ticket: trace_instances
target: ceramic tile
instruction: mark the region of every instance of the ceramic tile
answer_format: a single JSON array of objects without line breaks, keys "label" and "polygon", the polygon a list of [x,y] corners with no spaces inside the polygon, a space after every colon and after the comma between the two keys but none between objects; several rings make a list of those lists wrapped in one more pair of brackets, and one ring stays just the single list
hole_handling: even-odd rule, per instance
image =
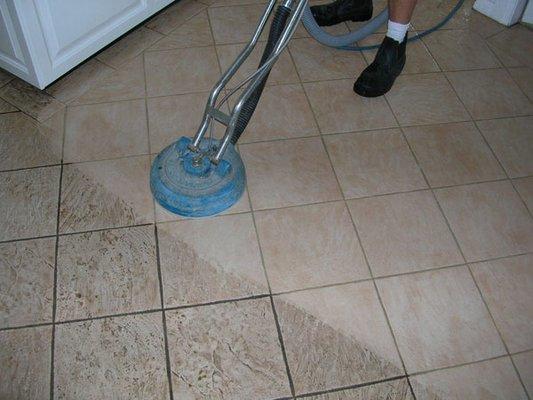
[{"label": "ceramic tile", "polygon": [[351,281],[368,278],[369,273],[348,212],[343,202],[321,204],[260,212],[255,217],[265,265],[272,290],[278,292],[301,289],[310,287]]},{"label": "ceramic tile", "polygon": [[207,46],[213,45],[214,43],[208,18],[206,11],[201,11],[196,15],[173,31],[166,37],[154,44],[149,50],[165,50],[192,47]]},{"label": "ceramic tile", "polygon": [[432,187],[445,186],[505,178],[505,174],[481,135],[472,122],[458,123],[406,128],[404,130],[408,141],[419,163]]},{"label": "ceramic tile", "polygon": [[[265,8],[265,5],[243,5],[239,6],[234,6],[209,8],[208,12],[215,42],[217,44],[244,43],[250,40]],[[268,23],[260,38],[266,40],[266,32],[268,32],[270,22]]]},{"label": "ceramic tile", "polygon": [[377,131],[334,135],[323,138],[345,197],[350,198],[427,188],[424,179],[400,131],[394,128],[393,130]]},{"label": "ceramic tile", "polygon": [[405,75],[398,77],[392,89],[386,95],[392,109],[398,120],[401,125],[418,125],[451,122],[464,121],[469,119],[469,115],[443,74],[439,73],[427,74]]},{"label": "ceramic tile", "polygon": [[63,233],[133,225],[153,222],[154,218],[153,201],[149,186],[149,176],[150,160],[148,156],[141,156],[122,159],[77,164],[65,165],[63,171],[60,217],[59,230]]},{"label": "ceramic tile", "polygon": [[3,69],[0,69],[0,87],[2,87],[9,82],[14,79],[14,76],[10,73],[7,71]]},{"label": "ceramic tile", "polygon": [[533,392],[533,381],[531,378],[533,375],[533,351],[523,353],[511,356],[515,365],[527,391],[530,395],[530,397]]},{"label": "ceramic tile", "polygon": [[55,334],[54,395],[59,399],[83,398],[88,399],[117,398],[137,398],[162,400],[169,398],[168,380],[166,370],[162,320],[161,313],[146,314],[100,319],[89,321],[57,325]]},{"label": "ceramic tile", "polygon": [[93,86],[86,92],[71,103],[75,105],[136,99],[143,98],[145,94],[144,61],[142,56],[139,56],[121,66],[118,70],[110,74]]},{"label": "ceramic tile", "polygon": [[211,7],[232,6],[246,5],[253,4],[265,4],[269,2],[265,0],[201,0],[206,4],[210,4]]},{"label": "ceramic tile", "polygon": [[28,325],[52,321],[52,311],[54,276],[55,238],[49,238],[26,241],[0,244],[0,291],[3,295],[0,300],[0,328]]},{"label": "ceramic tile", "polygon": [[5,113],[12,113],[10,112],[18,111],[18,109],[9,103],[1,99],[0,100],[0,114]]},{"label": "ceramic tile", "polygon": [[191,0],[184,0],[175,3],[148,21],[145,26],[151,29],[166,35],[173,33],[174,30],[182,25],[207,7],[199,1]]},{"label": "ceramic tile", "polygon": [[275,398],[290,395],[288,381],[269,299],[235,302],[167,312],[167,326],[173,389],[175,398],[201,399],[206,398],[228,399]]},{"label": "ceramic tile", "polygon": [[[162,276],[165,301],[165,306],[175,306],[186,305],[238,298],[267,293],[268,289],[261,261],[261,257],[251,214],[240,214],[201,220],[188,220],[158,225]],[[238,251],[228,251],[228,249],[238,249]]]},{"label": "ceramic tile", "polygon": [[513,182],[516,189],[530,211],[533,215],[533,177],[524,178],[518,179]]},{"label": "ceramic tile", "polygon": [[57,285],[57,320],[80,319],[160,308],[159,290],[155,244],[152,225],[132,228],[110,230],[63,236],[59,238]]},{"label": "ceramic tile", "polygon": [[529,114],[533,112],[533,106],[504,69],[492,69],[490,70],[470,71],[454,72],[448,73],[448,77],[458,95],[474,119],[482,119],[517,116]]},{"label": "ceramic tile", "polygon": [[0,215],[2,215],[2,229],[0,229],[0,240],[10,240],[56,234],[57,213],[60,167],[48,167],[0,173]]},{"label": "ceramic tile", "polygon": [[289,366],[292,376],[296,393],[311,392],[364,383],[401,375],[402,368],[392,337],[373,285],[370,281],[359,283],[292,293],[275,297],[275,304],[279,319]]},{"label": "ceramic tile", "polygon": [[437,190],[436,195],[467,260],[476,261],[527,252],[533,250],[533,222],[524,205],[508,181],[500,182],[485,183]]},{"label": "ceramic tile", "polygon": [[509,399],[526,400],[527,398],[509,358],[505,357],[478,363],[443,370],[417,376],[412,378],[413,389],[418,400],[426,400],[447,399],[452,400],[475,399],[485,399],[504,400]]},{"label": "ceramic tile", "polygon": [[533,67],[533,54],[532,35],[530,30],[525,26],[518,24],[509,29],[506,29],[490,38],[488,42],[495,51],[497,56],[504,60],[504,64],[509,67],[518,66],[527,66],[531,68]]},{"label": "ceramic tile", "polygon": [[352,200],[348,204],[357,228],[371,268],[375,276],[380,276],[414,271],[462,263],[462,259],[456,245],[443,217],[430,191],[423,191],[356,200]]},{"label": "ceramic tile", "polygon": [[398,379],[382,383],[374,384],[353,389],[348,389],[314,396],[306,397],[309,400],[355,400],[374,399],[379,400],[383,399],[392,400],[413,400],[407,380],[403,379]]},{"label": "ceramic tile", "polygon": [[0,382],[0,398],[13,400],[44,399],[50,396],[51,333],[52,327],[39,327],[5,331],[0,332],[0,362],[2,366],[2,378]]},{"label": "ceramic tile", "polygon": [[[425,30],[433,27],[444,19],[450,12],[457,3],[455,0],[427,0],[418,2],[417,6],[414,11],[411,21],[414,26],[418,30]],[[463,29],[467,27],[470,17],[473,12],[472,7],[473,0],[467,2],[450,21],[446,24],[445,29]]]},{"label": "ceramic tile", "polygon": [[531,133],[531,127],[533,123],[533,117],[525,117],[523,118],[515,118],[484,121],[478,121],[477,125],[507,172],[511,178],[523,176],[533,175],[533,143],[533,136]]},{"label": "ceramic tile", "polygon": [[533,348],[533,310],[531,306],[533,302],[533,271],[531,267],[533,263],[533,254],[473,264],[471,267],[475,278],[498,328],[511,353],[527,350]]},{"label": "ceramic tile", "polygon": [[506,29],[505,26],[490,18],[472,9],[468,23],[468,29],[476,33],[482,37],[486,39]]},{"label": "ceramic tile", "polygon": [[408,373],[450,366],[497,356],[504,354],[505,349],[466,266],[458,267],[382,279],[376,282]]},{"label": "ceramic tile", "polygon": [[149,52],[145,53],[145,64],[148,96],[159,96],[211,90],[218,79],[220,73],[216,53],[214,47],[199,47],[193,48]]},{"label": "ceramic tile", "polygon": [[144,154],[148,154],[148,140],[145,102],[141,100],[133,100],[123,102],[95,104],[72,107],[67,109],[65,135],[64,158],[66,162],[75,162],[99,160],[113,158]]},{"label": "ceramic tile", "polygon": [[341,195],[330,163],[320,138],[307,138],[281,141],[241,145],[240,150],[247,168],[248,190],[250,194],[253,209],[273,208],[340,199]]},{"label": "ceramic tile", "polygon": [[335,133],[395,127],[397,125],[392,112],[383,98],[365,98],[357,95],[352,91],[353,84],[353,80],[338,80],[334,81],[311,83],[303,84],[308,96],[313,110],[314,110],[318,123],[322,133]]},{"label": "ceramic tile", "polygon": [[508,71],[510,75],[524,93],[529,99],[531,101],[533,101],[533,68],[524,67],[522,68],[509,68]]},{"label": "ceramic tile", "polygon": [[11,114],[0,115],[0,170],[26,168],[56,164],[61,163],[61,149],[63,132],[58,130],[50,129],[43,125],[35,122],[34,120],[22,113],[9,113]]},{"label": "ceramic tile", "polygon": [[40,90],[21,80],[16,78],[3,87],[0,91],[0,97],[23,111],[27,114],[41,122],[47,119],[53,114],[65,106],[60,102],[45,92]]}]

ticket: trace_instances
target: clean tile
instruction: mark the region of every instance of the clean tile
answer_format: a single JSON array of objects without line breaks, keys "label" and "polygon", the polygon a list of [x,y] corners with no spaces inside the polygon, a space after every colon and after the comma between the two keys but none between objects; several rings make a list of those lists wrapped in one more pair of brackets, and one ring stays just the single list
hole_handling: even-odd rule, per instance
[{"label": "clean tile", "polygon": [[533,351],[523,353],[514,355],[513,354],[512,358],[514,362],[526,389],[530,395],[533,394],[533,381],[531,378],[533,375]]}]

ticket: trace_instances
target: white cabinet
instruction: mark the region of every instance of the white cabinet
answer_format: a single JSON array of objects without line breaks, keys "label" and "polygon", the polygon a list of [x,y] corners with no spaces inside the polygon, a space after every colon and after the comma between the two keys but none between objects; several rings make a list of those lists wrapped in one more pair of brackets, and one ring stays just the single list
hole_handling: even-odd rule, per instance
[{"label": "white cabinet", "polygon": [[0,67],[38,87],[43,88],[93,54],[135,26],[173,1],[174,0],[0,0]]}]

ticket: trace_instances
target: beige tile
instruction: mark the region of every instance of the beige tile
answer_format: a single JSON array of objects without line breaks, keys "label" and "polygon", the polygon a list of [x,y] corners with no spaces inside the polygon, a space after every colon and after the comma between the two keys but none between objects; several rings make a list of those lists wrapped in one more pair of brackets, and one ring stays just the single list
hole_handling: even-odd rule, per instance
[{"label": "beige tile", "polygon": [[[250,40],[255,29],[265,8],[265,5],[257,5],[246,5],[209,8],[208,12],[215,42],[217,44],[244,43]],[[261,36],[266,41],[266,32],[268,32],[269,23]]]},{"label": "beige tile", "polygon": [[199,399],[204,398],[234,399],[275,398],[290,395],[289,385],[269,299],[235,302],[167,312],[167,326],[173,390],[175,398]]},{"label": "beige tile", "polygon": [[50,129],[45,126],[34,121],[34,120],[22,113],[9,113],[11,114],[0,115],[0,170],[27,168],[61,163],[61,149],[63,132],[58,130]]},{"label": "beige tile", "polygon": [[513,361],[523,382],[526,389],[530,395],[533,394],[533,381],[531,378],[533,375],[533,350],[528,352],[519,354],[512,356]]},{"label": "beige tile", "polygon": [[158,96],[206,91],[211,89],[218,79],[220,73],[216,53],[214,47],[200,47],[194,48],[149,52],[145,53],[145,64],[148,96]]},{"label": "beige tile", "polygon": [[[417,30],[425,30],[433,27],[443,20],[450,12],[457,3],[455,0],[425,0],[417,3],[411,22]],[[445,29],[465,29],[468,25],[472,11],[473,0],[469,0],[445,26]]]},{"label": "beige tile", "polygon": [[59,80],[46,88],[46,92],[62,102],[66,103],[78,97],[97,84],[101,80],[108,75],[113,72],[113,69],[97,60],[98,59],[91,59],[83,64],[78,66],[73,70],[59,79]]},{"label": "beige tile", "polygon": [[144,64],[143,57],[139,56],[121,66],[118,70],[108,75],[82,95],[72,102],[74,105],[137,99],[144,98],[145,92]]},{"label": "beige tile", "polygon": [[531,267],[533,263],[533,254],[473,264],[472,270],[479,287],[500,332],[511,353],[527,350],[533,348],[533,307],[533,271]]},{"label": "beige tile", "polygon": [[533,136],[531,133],[531,129],[533,122],[533,117],[525,117],[521,118],[514,118],[485,121],[478,121],[477,125],[507,172],[511,178],[523,176],[533,175]]},{"label": "beige tile", "polygon": [[154,218],[153,200],[149,186],[149,178],[150,160],[148,156],[141,156],[122,159],[65,165],[63,171],[59,232],[72,232],[126,226],[143,223],[153,222]]},{"label": "beige tile", "polygon": [[18,109],[9,103],[4,100],[0,99],[0,114],[5,113],[10,113],[16,111],[18,111]]},{"label": "beige tile", "polygon": [[533,112],[533,106],[504,69],[493,69],[489,70],[453,72],[446,74],[458,95],[474,119],[482,119],[517,116],[528,114]]},{"label": "beige tile", "polygon": [[413,151],[431,186],[435,187],[460,184],[505,178],[505,174],[481,135],[473,123],[468,122],[406,128],[404,132]]},{"label": "beige tile", "polygon": [[505,357],[468,365],[433,372],[412,377],[413,389],[418,400],[448,399],[452,400],[475,399],[485,399],[504,400],[509,399],[526,400],[527,398],[509,358]]},{"label": "beige tile", "polygon": [[0,290],[3,294],[0,300],[0,328],[28,325],[52,321],[52,311],[54,276],[55,238],[33,240],[0,244]]},{"label": "beige tile", "polygon": [[25,82],[17,78],[16,78],[3,87],[0,91],[0,97],[7,101],[37,120],[41,122],[47,119],[53,114],[61,109],[64,105],[48,94]]},{"label": "beige tile", "polygon": [[265,4],[269,2],[265,0],[202,0],[203,3],[212,5],[210,6],[212,7],[233,6],[243,5],[256,4]]},{"label": "beige tile", "polygon": [[208,18],[206,11],[201,11],[196,15],[173,31],[166,37],[154,44],[149,50],[165,50],[192,47],[207,46],[213,45],[214,43]]},{"label": "beige tile", "polygon": [[505,354],[505,349],[493,324],[467,268],[466,266],[457,267],[387,278],[376,281],[383,302],[408,373],[444,367],[480,360]]},{"label": "beige tile", "polygon": [[199,220],[186,220],[158,225],[162,275],[165,301],[165,306],[179,306],[238,298],[267,293],[268,289],[261,261],[261,257],[251,214],[240,214]]},{"label": "beige tile", "polygon": [[475,33],[468,30],[441,30],[427,36],[424,40],[432,54],[442,69],[446,71],[480,69],[500,67],[500,64],[487,45],[482,37]]},{"label": "beige tile", "polygon": [[14,77],[12,74],[7,71],[3,69],[0,69],[0,87],[2,87],[6,84],[10,82]]},{"label": "beige tile", "polygon": [[518,24],[509,29],[506,29],[490,38],[488,42],[495,51],[497,56],[504,60],[504,64],[509,67],[518,66],[527,66],[533,69],[533,46],[532,41],[533,35],[528,27]]},{"label": "beige tile", "polygon": [[452,236],[430,191],[423,191],[356,200],[352,200],[348,204],[357,228],[371,268],[375,276],[379,276],[409,272],[462,263],[462,259]]},{"label": "beige tile", "polygon": [[162,400],[169,398],[168,380],[166,371],[162,319],[160,312],[151,314],[135,315],[101,319],[75,323],[56,325],[54,372],[54,395],[60,399],[86,398],[91,399],[114,398],[137,398]]},{"label": "beige tile", "polygon": [[485,183],[437,190],[436,195],[467,260],[476,261],[526,252],[533,250],[533,222],[524,205],[508,181]]},{"label": "beige tile", "polygon": [[259,212],[255,217],[265,265],[272,291],[279,292],[369,278],[369,272],[347,209],[343,202],[322,204]]},{"label": "beige tile", "polygon": [[333,392],[329,392],[311,397],[305,397],[309,400],[355,400],[376,399],[399,400],[413,400],[408,383],[406,379],[399,379],[370,385],[352,389],[347,389]]},{"label": "beige tile", "polygon": [[159,288],[154,235],[152,225],[132,228],[110,230],[63,236],[59,238],[57,274],[57,320],[81,319],[160,308]]},{"label": "beige tile", "polygon": [[506,29],[505,26],[490,18],[472,9],[471,12],[467,27],[472,31],[478,34],[482,37],[486,39]]},{"label": "beige tile", "polygon": [[175,3],[148,21],[145,26],[151,29],[166,35],[170,34],[174,30],[182,25],[207,7],[199,1],[191,0],[184,0]]},{"label": "beige tile", "polygon": [[64,158],[65,162],[74,162],[98,160],[144,154],[148,154],[148,138],[145,102],[141,100],[134,100],[112,103],[105,103],[72,107],[67,110],[65,135]]},{"label": "beige tile", "polygon": [[2,378],[0,382],[0,398],[14,400],[39,399],[49,398],[50,392],[51,340],[52,332],[52,327],[38,327],[15,330],[11,330],[0,332],[0,362],[2,366]]},{"label": "beige tile", "polygon": [[309,83],[303,85],[308,95],[322,133],[335,133],[395,127],[397,125],[393,115],[390,109],[383,98],[364,98],[355,94],[352,89],[353,85],[353,80],[338,80],[336,81]]},{"label": "beige tile", "polygon": [[286,351],[296,393],[318,391],[364,383],[401,375],[402,367],[388,326],[373,285],[370,281],[359,283],[285,294],[274,298]]},{"label": "beige tile", "polygon": [[400,131],[396,129],[390,130],[343,134],[328,136],[324,140],[345,197],[350,198],[360,197],[426,188],[426,183]]},{"label": "beige tile", "polygon": [[0,173],[0,214],[2,218],[2,229],[0,229],[0,240],[9,240],[50,235],[54,235],[56,230],[60,167],[48,167]]},{"label": "beige tile", "polygon": [[469,116],[466,110],[448,82],[443,73],[433,73],[431,74],[421,74],[400,76],[396,81],[392,89],[386,95],[392,109],[398,120],[401,125],[419,125],[463,121],[468,120]]},{"label": "beige tile", "polygon": [[508,71],[513,79],[528,98],[533,102],[533,68],[524,67],[522,68],[509,68]]},{"label": "beige tile", "polygon": [[530,211],[533,214],[533,177],[529,177],[527,178],[523,178],[514,180],[514,185],[516,189]]},{"label": "beige tile", "polygon": [[322,45],[312,38],[291,39],[289,47],[291,53],[302,81],[314,81],[347,78],[353,78],[361,73],[366,66],[364,59],[360,52],[355,52],[341,51]]},{"label": "beige tile", "polygon": [[240,146],[241,155],[243,156],[247,170],[248,186],[253,209],[264,209],[341,199],[341,194],[336,181],[333,170],[321,141],[319,138],[307,138],[273,142],[249,144]]},{"label": "beige tile", "polygon": [[127,61],[139,55],[147,48],[154,44],[158,40],[164,36],[150,29],[141,26],[126,34],[115,43],[96,56],[97,59],[115,68],[119,67]]}]

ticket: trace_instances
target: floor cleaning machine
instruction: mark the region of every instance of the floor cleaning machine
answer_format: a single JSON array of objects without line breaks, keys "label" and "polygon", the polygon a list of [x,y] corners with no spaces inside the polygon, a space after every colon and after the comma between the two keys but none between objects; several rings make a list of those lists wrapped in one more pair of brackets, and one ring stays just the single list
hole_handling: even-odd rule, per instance
[{"label": "floor cleaning machine", "polygon": [[[171,212],[188,217],[200,217],[213,215],[222,212],[237,202],[242,195],[245,187],[246,179],[244,164],[235,147],[252,116],[273,66],[285,48],[301,20],[310,35],[322,44],[343,50],[359,51],[372,49],[379,46],[370,46],[358,47],[352,45],[378,29],[388,18],[387,10],[383,11],[358,30],[344,35],[332,35],[323,30],[314,19],[307,0],[282,0],[274,13],[267,42],[258,68],[219,100],[228,83],[254,49],[274,10],[277,0],[270,0],[266,7],[250,40],[213,88],[208,99],[199,129],[193,138],[184,136],[161,151],[153,162],[150,177],[150,183],[153,196],[159,204]],[[438,29],[451,19],[463,4],[465,0],[460,0],[447,17],[434,27],[408,39],[416,40]],[[223,105],[245,85],[229,114],[224,111]],[[213,127],[216,121],[226,127],[223,137],[219,139],[213,138]]]}]

